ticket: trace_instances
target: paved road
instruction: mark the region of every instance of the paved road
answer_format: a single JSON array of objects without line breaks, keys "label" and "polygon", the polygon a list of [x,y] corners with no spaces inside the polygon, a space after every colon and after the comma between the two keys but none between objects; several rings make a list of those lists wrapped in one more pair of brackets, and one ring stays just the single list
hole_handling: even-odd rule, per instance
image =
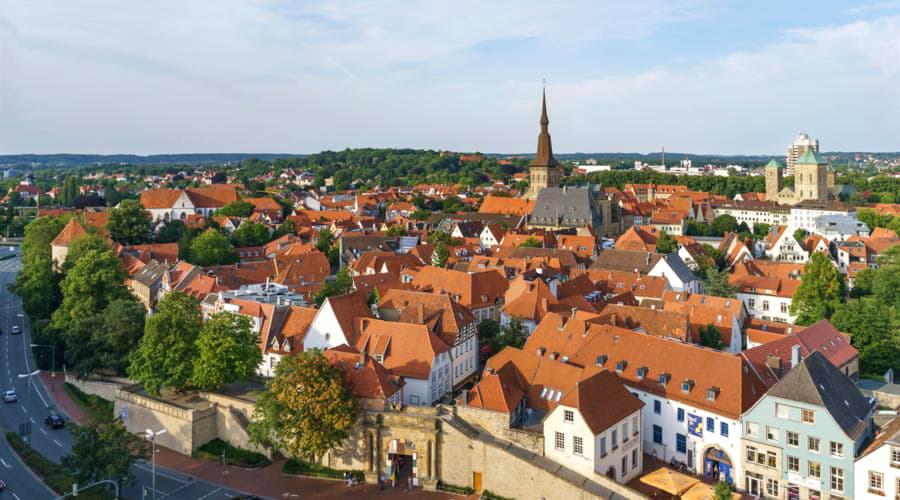
[{"label": "paved road", "polygon": [[[5,431],[18,431],[19,425],[27,421],[32,423],[31,445],[38,451],[53,461],[59,462],[72,448],[72,436],[66,428],[53,430],[44,424],[44,418],[52,411],[56,411],[69,421],[69,417],[56,407],[52,398],[38,377],[20,378],[19,374],[27,374],[35,370],[34,363],[29,351],[31,340],[27,319],[23,316],[19,299],[7,290],[7,283],[13,282],[21,264],[19,258],[0,261],[0,351],[0,387],[4,391],[14,388],[20,401],[0,406],[0,427]],[[158,498],[194,500],[220,500],[237,496],[242,493],[204,481],[196,480],[188,476],[157,466],[156,485]],[[30,472],[7,445],[4,440],[0,438],[0,477],[7,485],[5,493],[17,500],[55,498],[53,493]],[[153,498],[151,486],[152,477],[150,464],[136,464],[134,472],[139,484],[127,487],[123,493],[124,498],[143,499],[146,488],[146,498]],[[12,325],[18,325],[22,330],[21,334],[11,335]]]}]

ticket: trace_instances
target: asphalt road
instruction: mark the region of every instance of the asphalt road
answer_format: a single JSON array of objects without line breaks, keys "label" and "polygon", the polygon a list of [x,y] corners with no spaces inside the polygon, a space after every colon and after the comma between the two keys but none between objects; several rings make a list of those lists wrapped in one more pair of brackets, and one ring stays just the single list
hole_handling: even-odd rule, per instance
[{"label": "asphalt road", "polygon": [[[7,283],[13,282],[21,264],[19,258],[0,261],[0,350],[0,390],[16,390],[19,402],[0,405],[0,427],[5,432],[18,432],[19,425],[27,421],[31,423],[31,446],[45,456],[58,463],[72,447],[72,437],[67,428],[52,430],[43,422],[51,410],[58,413],[68,422],[70,418],[59,410],[37,375],[30,377],[20,377],[36,370],[30,352],[31,337],[27,321],[22,312],[19,298],[7,290]],[[220,500],[237,496],[242,493],[160,467],[156,467],[156,498],[195,500]],[[16,500],[56,498],[54,494],[23,464],[8,446],[4,439],[0,439],[0,477],[6,484],[5,494]],[[126,499],[154,499],[152,489],[152,470],[149,463],[138,463],[134,468],[137,484],[125,487],[123,494]],[[10,328],[17,324],[22,330],[21,334],[13,335]]]}]

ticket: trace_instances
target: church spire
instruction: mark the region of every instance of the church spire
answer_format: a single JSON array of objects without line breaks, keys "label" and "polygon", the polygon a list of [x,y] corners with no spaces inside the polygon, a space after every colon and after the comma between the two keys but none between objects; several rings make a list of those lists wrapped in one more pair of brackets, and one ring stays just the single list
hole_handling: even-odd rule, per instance
[{"label": "church spire", "polygon": [[541,130],[539,136],[536,156],[530,166],[553,167],[559,165],[553,156],[551,139],[548,130],[549,120],[547,115],[546,98],[546,93],[543,89],[542,96],[542,108],[540,120]]}]

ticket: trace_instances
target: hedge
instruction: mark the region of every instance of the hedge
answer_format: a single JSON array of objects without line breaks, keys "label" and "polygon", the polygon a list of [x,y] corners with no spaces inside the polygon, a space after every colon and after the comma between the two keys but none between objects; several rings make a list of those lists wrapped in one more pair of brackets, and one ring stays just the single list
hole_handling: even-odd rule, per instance
[{"label": "hedge", "polygon": [[216,438],[201,446],[192,453],[193,457],[221,464],[224,452],[226,463],[239,466],[253,468],[263,467],[268,465],[272,462],[264,455],[256,452],[236,447],[218,438]]},{"label": "hedge", "polygon": [[[29,446],[15,432],[7,432],[6,437],[11,447],[28,467],[51,489],[57,493],[70,493],[75,480],[63,466],[55,463],[46,458]],[[115,496],[101,485],[79,493],[78,499],[86,500],[111,500]]]},{"label": "hedge", "polygon": [[460,486],[448,484],[438,480],[437,487],[438,491],[444,491],[449,493],[463,495],[467,496],[474,493],[474,489],[470,487],[466,486]]},{"label": "hedge", "polygon": [[[289,475],[297,475],[333,479],[346,479],[346,475],[348,471],[342,471],[334,469],[321,465],[307,462],[295,459],[290,459],[285,462],[282,472]],[[353,475],[355,482],[364,482],[365,476],[364,471],[349,471]]]},{"label": "hedge", "polygon": [[85,413],[90,419],[96,423],[106,423],[112,421],[114,410],[114,403],[106,400],[96,395],[86,394],[77,387],[69,383],[64,383],[64,389],[67,394]]},{"label": "hedge", "polygon": [[487,490],[486,490],[481,494],[480,498],[486,500],[513,500],[513,499],[495,494]]}]

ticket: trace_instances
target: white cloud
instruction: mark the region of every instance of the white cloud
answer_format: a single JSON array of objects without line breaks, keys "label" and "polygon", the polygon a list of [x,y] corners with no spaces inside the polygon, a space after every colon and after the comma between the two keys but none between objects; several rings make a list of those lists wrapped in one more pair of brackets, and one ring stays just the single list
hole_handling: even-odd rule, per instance
[{"label": "white cloud", "polygon": [[254,151],[303,152],[358,146],[430,147],[490,151],[529,151],[534,148],[540,76],[550,79],[551,125],[557,150],[647,151],[665,143],[667,150],[710,152],[778,151],[800,127],[819,136],[825,149],[896,148],[897,124],[900,27],[897,17],[830,27],[789,31],[766,47],[707,61],[675,62],[634,73],[595,79],[556,80],[542,68],[519,63],[500,68],[507,80],[485,79],[473,48],[504,40],[528,42],[563,59],[595,43],[630,44],[674,25],[709,16],[710,4],[700,0],[581,1],[566,3],[515,0],[441,2],[215,0],[150,2],[6,0],[10,8],[0,15],[0,152],[138,152]]}]

